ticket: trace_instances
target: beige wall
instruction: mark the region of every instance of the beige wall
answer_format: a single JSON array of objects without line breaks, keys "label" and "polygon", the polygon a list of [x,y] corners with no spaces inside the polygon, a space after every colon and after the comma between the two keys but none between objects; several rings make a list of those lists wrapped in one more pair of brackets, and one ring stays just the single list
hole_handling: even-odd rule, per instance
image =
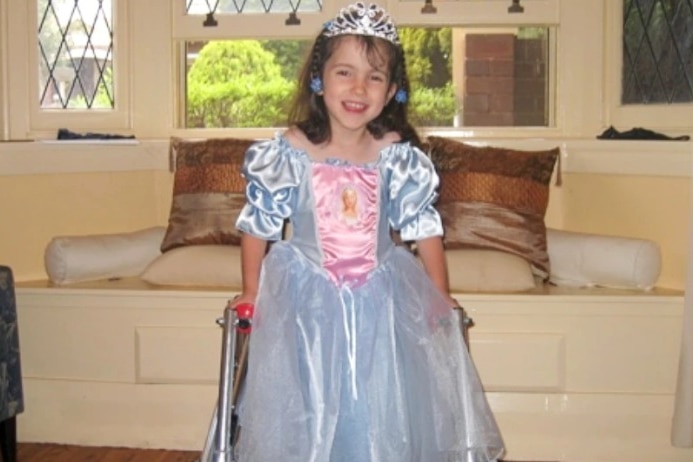
[{"label": "beige wall", "polygon": [[[658,282],[658,286],[680,289],[684,289],[688,238],[690,199],[690,182],[689,178],[652,176],[633,176],[598,174],[565,174],[559,207],[563,218],[562,228],[567,230],[651,239],[659,244],[662,252],[662,271]],[[552,217],[547,217],[547,225],[552,226]]]}]

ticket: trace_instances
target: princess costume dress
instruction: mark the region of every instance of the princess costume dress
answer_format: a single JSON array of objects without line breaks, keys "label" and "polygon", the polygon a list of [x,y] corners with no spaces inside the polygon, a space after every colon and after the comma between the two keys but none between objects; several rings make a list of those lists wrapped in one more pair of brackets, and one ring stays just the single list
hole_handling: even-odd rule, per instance
[{"label": "princess costume dress", "polygon": [[[274,242],[263,262],[250,342],[247,373],[238,408],[240,431],[235,450],[238,462],[473,462],[498,460],[503,454],[503,442],[460,331],[457,310],[453,310],[427,276],[418,260],[406,249],[393,243],[390,229],[399,231],[403,240],[410,241],[443,234],[440,218],[433,206],[438,180],[432,164],[423,152],[404,142],[387,146],[372,165],[356,165],[340,160],[312,161],[306,152],[293,148],[282,134],[272,139],[258,142],[248,149],[242,171],[247,181],[247,202],[236,224],[241,231]],[[286,219],[292,223],[292,237],[280,242]]]}]

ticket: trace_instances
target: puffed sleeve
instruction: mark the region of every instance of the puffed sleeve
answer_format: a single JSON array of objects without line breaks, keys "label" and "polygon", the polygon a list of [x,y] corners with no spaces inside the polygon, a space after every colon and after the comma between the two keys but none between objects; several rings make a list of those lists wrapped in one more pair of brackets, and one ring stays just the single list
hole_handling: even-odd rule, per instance
[{"label": "puffed sleeve", "polygon": [[295,207],[298,186],[303,168],[299,160],[283,147],[278,139],[256,142],[246,151],[242,173],[247,182],[246,191],[246,203],[239,215],[236,226],[241,231],[266,240],[277,240],[281,239],[284,222],[291,214]]},{"label": "puffed sleeve", "polygon": [[389,176],[389,193],[390,201],[388,207],[388,212],[390,223],[393,229],[400,231],[401,238],[405,241],[414,241],[429,237],[443,235],[443,229],[441,219],[439,214],[433,205],[438,197],[437,189],[439,184],[439,178],[431,161],[420,149],[413,147],[407,143],[397,144],[388,162]]}]

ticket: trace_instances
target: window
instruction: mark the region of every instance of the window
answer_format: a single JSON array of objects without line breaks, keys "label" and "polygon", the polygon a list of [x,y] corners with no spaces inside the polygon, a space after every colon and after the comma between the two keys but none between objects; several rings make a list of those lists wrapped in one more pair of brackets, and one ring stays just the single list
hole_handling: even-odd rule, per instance
[{"label": "window", "polygon": [[216,128],[277,127],[284,126],[295,87],[295,81],[301,64],[312,43],[307,40],[215,40],[204,42],[186,42],[187,71],[186,75],[185,128]]},{"label": "window", "polygon": [[186,0],[186,15],[198,15],[209,16],[209,20],[213,22],[213,15],[217,14],[226,15],[230,14],[279,13],[285,14],[292,13],[290,21],[295,22],[298,18],[297,13],[304,12],[319,12],[322,8],[322,0],[309,0],[294,2],[290,0]]},{"label": "window", "polygon": [[7,72],[0,77],[0,85],[5,88],[2,103],[8,116],[3,126],[3,138],[18,139],[53,138],[60,127],[78,130],[126,132],[132,131],[130,81],[130,61],[128,57],[128,21],[118,20],[127,18],[129,1],[120,0],[5,0],[1,7],[3,15],[0,26]]},{"label": "window", "polygon": [[623,51],[622,104],[689,103],[693,102],[693,0],[651,1],[624,0],[623,17]]},{"label": "window", "polygon": [[[439,28],[403,27],[399,31],[406,55],[412,92],[409,109],[410,119],[416,126],[429,127],[548,126],[550,121],[548,96],[548,28],[484,29],[443,27]],[[214,40],[204,42],[186,41],[186,99],[184,120],[187,128],[284,127],[300,67],[312,44],[312,40]]]},{"label": "window", "polygon": [[[94,45],[94,60],[83,91],[77,83],[67,106],[69,85],[59,67],[66,60],[56,60],[51,81],[51,60],[43,60],[38,41],[40,10],[49,0],[0,0],[0,69],[0,102],[3,107],[1,136],[5,139],[52,138],[61,126],[76,131],[133,134],[139,138],[163,139],[171,135],[198,136],[230,135],[267,136],[284,123],[284,106],[293,74],[314,34],[350,0],[145,0],[78,0],[78,4],[104,5],[97,22],[110,31],[112,48]],[[575,2],[571,0],[522,0],[523,14],[508,13],[511,0],[434,0],[435,14],[422,13],[423,0],[381,0],[381,4],[393,15],[406,41],[414,46],[408,53],[409,70],[418,94],[412,95],[412,119],[429,131],[455,136],[494,137],[592,136],[603,123],[604,95],[603,66],[611,66],[612,59],[601,54],[604,36],[594,32],[594,21],[602,22],[605,9],[620,2]],[[275,93],[262,114],[233,99],[237,107],[221,109],[223,92],[239,92],[239,88],[213,88],[200,82],[197,62],[209,44],[237,42],[273,53],[275,67],[272,71]],[[491,48],[505,42],[506,62],[490,57],[486,62],[472,51],[482,43]],[[533,59],[523,64],[518,58],[519,43],[531,44]],[[74,0],[54,0],[56,4],[75,5]],[[497,73],[512,70],[512,79]],[[621,82],[619,69],[611,81]],[[622,11],[618,5],[618,23],[622,21]],[[73,66],[73,76],[84,72]],[[110,23],[105,11],[110,3]]]},{"label": "window", "polygon": [[606,92],[609,104],[605,107],[607,124],[623,129],[642,127],[663,131],[669,134],[690,134],[690,122],[693,116],[693,0],[624,0],[606,3],[608,30],[606,38]]},{"label": "window", "polygon": [[110,0],[89,1],[47,0],[38,0],[38,87],[39,104],[41,108],[84,109],[113,109],[115,99],[114,93],[112,60],[113,50],[112,6]]},{"label": "window", "polygon": [[[548,127],[554,124],[551,91],[554,79],[550,52],[555,35],[550,27],[503,26],[493,27],[461,27],[418,24],[399,28],[407,59],[412,91],[409,109],[411,121],[417,126],[443,128],[480,127]],[[295,32],[298,38],[246,39],[241,31],[224,40],[184,40],[181,49],[185,56],[184,100],[179,119],[185,129],[217,128],[280,127],[286,125],[285,117],[293,95],[298,73],[318,28],[299,28],[303,20],[316,13],[326,16],[320,2],[271,2],[259,0],[254,2],[187,0],[180,30],[186,20],[191,34],[197,24],[197,36],[215,31],[220,35],[230,28],[220,26],[221,21],[238,18],[239,14],[250,19],[271,15],[279,18],[277,34]],[[425,22],[432,17],[418,13],[417,22]],[[302,4],[304,9],[293,9]],[[189,21],[197,15],[196,22]]]}]

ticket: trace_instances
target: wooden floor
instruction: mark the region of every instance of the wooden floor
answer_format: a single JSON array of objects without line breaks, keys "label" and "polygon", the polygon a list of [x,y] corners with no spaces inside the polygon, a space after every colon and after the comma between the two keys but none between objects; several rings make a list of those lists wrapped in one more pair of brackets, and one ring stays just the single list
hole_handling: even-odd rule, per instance
[{"label": "wooden floor", "polygon": [[19,443],[18,448],[18,462],[191,462],[196,461],[200,454],[196,451],[182,451],[147,449],[113,448],[30,443]]},{"label": "wooden floor", "polygon": [[94,447],[36,443],[19,443],[18,448],[18,462],[196,462],[201,453],[197,451],[182,451],[145,449]]}]

